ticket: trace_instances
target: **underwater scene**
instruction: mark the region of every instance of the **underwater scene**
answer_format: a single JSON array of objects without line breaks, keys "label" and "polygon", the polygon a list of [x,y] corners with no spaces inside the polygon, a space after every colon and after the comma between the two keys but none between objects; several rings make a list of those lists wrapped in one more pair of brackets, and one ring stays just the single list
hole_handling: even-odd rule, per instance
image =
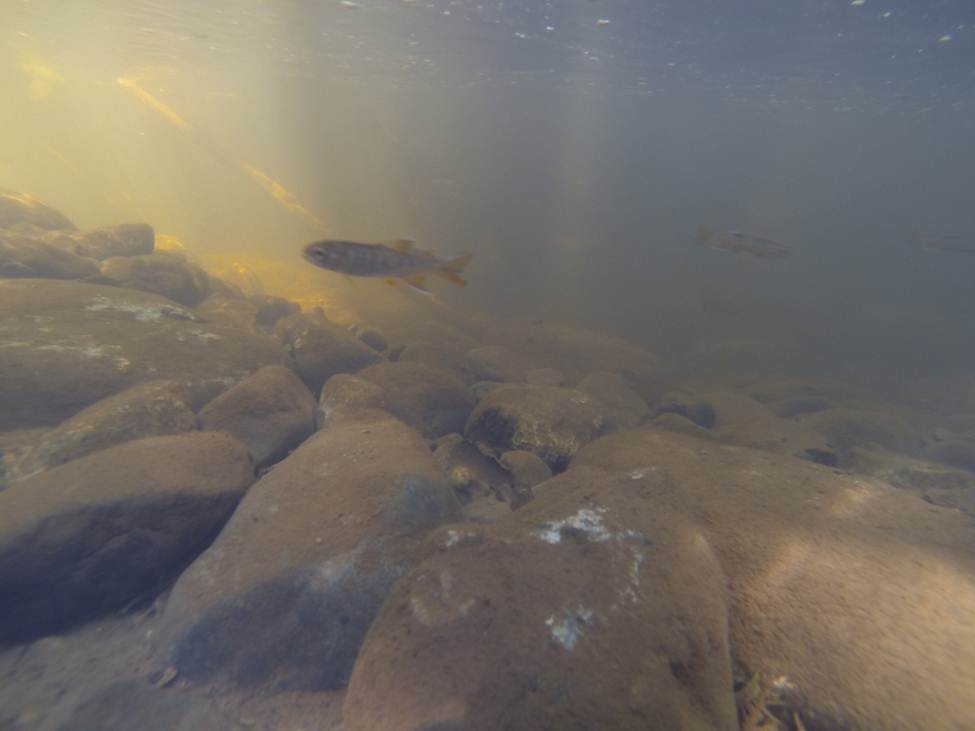
[{"label": "underwater scene", "polygon": [[93,0],[0,1],[0,731],[975,731],[975,4],[958,0]]}]

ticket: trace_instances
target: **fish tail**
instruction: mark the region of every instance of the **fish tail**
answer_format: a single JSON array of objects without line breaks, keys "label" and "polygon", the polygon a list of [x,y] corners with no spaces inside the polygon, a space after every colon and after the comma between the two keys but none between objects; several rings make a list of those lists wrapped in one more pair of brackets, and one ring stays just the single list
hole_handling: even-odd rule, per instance
[{"label": "fish tail", "polygon": [[463,270],[472,258],[472,254],[468,253],[448,259],[436,273],[450,282],[459,286],[466,286],[467,282],[461,275]]},{"label": "fish tail", "polygon": [[699,224],[697,230],[697,235],[695,241],[696,244],[700,246],[709,246],[713,238],[713,233],[709,228],[702,224]]}]

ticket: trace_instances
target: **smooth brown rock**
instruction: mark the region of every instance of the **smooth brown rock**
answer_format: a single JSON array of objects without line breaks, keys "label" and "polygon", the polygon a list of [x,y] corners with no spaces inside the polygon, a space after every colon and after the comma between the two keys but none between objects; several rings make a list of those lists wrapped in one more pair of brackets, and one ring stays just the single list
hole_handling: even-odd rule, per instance
[{"label": "smooth brown rock", "polygon": [[183,305],[194,306],[205,300],[210,291],[209,278],[204,270],[179,256],[168,253],[161,252],[140,256],[118,256],[105,259],[100,266],[102,276],[115,286],[159,294]]},{"label": "smooth brown rock", "polygon": [[295,371],[313,393],[319,393],[325,382],[337,373],[352,373],[381,360],[380,356],[371,348],[340,327],[320,317],[306,314],[294,314],[277,321],[274,331],[290,357]]}]

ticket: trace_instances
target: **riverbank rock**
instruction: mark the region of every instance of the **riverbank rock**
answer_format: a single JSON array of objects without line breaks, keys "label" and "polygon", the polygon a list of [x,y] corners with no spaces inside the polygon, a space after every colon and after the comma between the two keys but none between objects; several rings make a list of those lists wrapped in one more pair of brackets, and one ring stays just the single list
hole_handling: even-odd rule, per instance
[{"label": "riverbank rock", "polygon": [[160,252],[141,256],[115,256],[104,260],[100,267],[102,277],[115,286],[159,294],[181,304],[192,307],[205,300],[210,291],[209,277],[204,270],[181,257],[167,252]]},{"label": "riverbank rock", "polygon": [[75,226],[66,216],[41,202],[29,194],[4,189],[0,189],[0,229],[9,228],[20,225],[27,225],[49,230],[63,229],[68,230],[74,230]]},{"label": "riverbank rock", "polygon": [[246,445],[259,469],[283,459],[289,452],[315,431],[316,400],[300,379],[288,367],[278,365],[264,367],[209,402],[199,413],[200,427],[205,430],[226,432]]},{"label": "riverbank rock", "polygon": [[364,634],[381,606],[392,583],[411,565],[414,546],[430,528],[459,515],[459,505],[419,434],[380,410],[364,410],[338,415],[253,486],[216,542],[178,579],[163,613],[156,643],[162,658],[189,680],[271,691],[337,688],[345,684]]},{"label": "riverbank rock", "polygon": [[335,374],[355,372],[381,360],[380,355],[342,328],[319,316],[304,314],[293,314],[278,321],[273,330],[289,355],[295,371],[313,393],[318,394],[326,381]]},{"label": "riverbank rock", "polygon": [[556,480],[563,486],[489,528],[452,528],[438,530],[439,550],[398,583],[365,641],[351,680],[343,714],[346,731],[399,731],[403,729],[505,729],[524,731],[546,728],[615,729],[708,729],[730,731],[738,729],[733,695],[724,576],[712,548],[691,521],[654,499],[660,475],[582,478],[572,470]]},{"label": "riverbank rock", "polygon": [[474,442],[483,442],[499,452],[518,450],[528,451],[539,457],[554,471],[562,471],[578,449],[603,431],[606,422],[600,404],[590,395],[577,390],[554,387],[510,384],[491,390],[478,403],[468,420],[465,429],[465,435]]},{"label": "riverbank rock", "polygon": [[43,241],[30,237],[0,230],[0,278],[34,278],[79,279],[99,274],[98,264],[92,259],[59,248]]},{"label": "riverbank rock", "polygon": [[179,573],[212,540],[253,478],[252,464],[245,447],[225,434],[191,434],[140,439],[106,449],[18,482],[0,494],[0,595],[0,643],[25,641],[152,597]]},{"label": "riverbank rock", "polygon": [[358,372],[356,376],[382,387],[385,393],[384,408],[428,438],[433,439],[451,433],[462,431],[466,420],[477,401],[461,379],[449,371],[432,366],[406,362],[374,364]]},{"label": "riverbank rock", "polygon": [[140,438],[175,434],[195,430],[197,425],[186,388],[174,381],[152,381],[131,388],[95,403],[46,433],[37,442],[17,463],[11,477],[19,479],[118,444]]},{"label": "riverbank rock", "polygon": [[264,365],[282,362],[284,355],[275,340],[201,322],[194,312],[158,295],[100,285],[50,280],[0,280],[0,423],[0,430],[58,424],[92,403],[148,380],[176,380],[187,388],[194,408],[198,408],[223,390]]}]

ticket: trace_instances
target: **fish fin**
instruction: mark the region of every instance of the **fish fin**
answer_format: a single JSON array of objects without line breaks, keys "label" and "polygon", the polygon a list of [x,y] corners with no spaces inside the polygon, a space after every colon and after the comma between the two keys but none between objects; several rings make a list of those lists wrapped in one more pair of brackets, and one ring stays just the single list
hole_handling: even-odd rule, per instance
[{"label": "fish fin", "polygon": [[467,282],[460,274],[472,258],[472,254],[468,253],[448,259],[440,269],[436,270],[437,274],[454,284],[460,286],[466,286]]},{"label": "fish fin", "polygon": [[707,227],[702,224],[698,224],[697,233],[695,241],[696,244],[702,246],[709,246],[713,238],[713,232]]},{"label": "fish fin", "polygon": [[400,281],[394,278],[385,278],[383,281],[388,285],[394,287],[398,286],[399,282]]},{"label": "fish fin", "polygon": [[413,249],[413,245],[415,244],[415,239],[407,238],[401,238],[399,239],[395,239],[382,242],[383,244],[401,252],[407,252]]},{"label": "fish fin", "polygon": [[433,293],[425,288],[425,276],[421,275],[404,278],[405,285],[410,289],[429,297],[433,297]]}]

